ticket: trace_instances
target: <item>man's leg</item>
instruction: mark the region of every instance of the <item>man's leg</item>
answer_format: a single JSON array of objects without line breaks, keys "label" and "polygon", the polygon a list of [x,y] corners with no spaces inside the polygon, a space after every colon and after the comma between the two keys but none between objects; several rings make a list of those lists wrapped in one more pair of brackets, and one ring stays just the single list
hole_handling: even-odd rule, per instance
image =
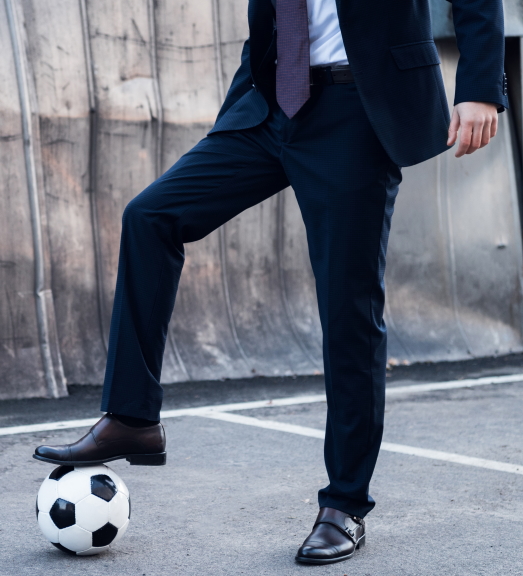
[{"label": "man's leg", "polygon": [[[117,416],[105,416],[95,427],[94,436],[104,441],[95,443],[89,434],[74,445],[59,447],[38,447],[36,457],[50,462],[73,461],[86,464],[124,457],[128,444],[135,457],[138,450],[154,456],[165,442],[159,419],[162,396],[160,376],[168,324],[171,316],[184,260],[184,243],[195,241],[202,238],[236,215],[288,186],[288,181],[278,158],[279,143],[269,117],[262,125],[246,130],[215,133],[203,139],[168,171],[129,203],[123,214],[118,274],[111,325],[108,358],[101,409]],[[133,420],[150,421],[152,426],[132,429]],[[149,452],[140,443],[148,433],[151,438]],[[147,459],[134,457],[134,464],[147,463]],[[151,456],[150,463],[163,463]]]},{"label": "man's leg", "polygon": [[263,125],[250,130],[212,134],[187,153],[166,173],[129,203],[124,213],[118,276],[111,326],[108,358],[102,404],[102,410],[124,415],[153,420],[158,419],[162,398],[160,376],[165,340],[184,259],[184,243],[199,240],[242,211],[260,202],[285,187],[288,183],[277,157],[270,152],[277,147]]},{"label": "man's leg", "polygon": [[[349,557],[358,542],[352,542],[331,526],[348,515],[362,519],[375,505],[368,493],[369,484],[378,455],[383,427],[386,355],[386,332],[383,320],[384,294],[383,279],[386,249],[394,203],[401,177],[400,169],[391,162],[378,140],[365,114],[354,83],[317,87],[310,101],[295,118],[287,123],[282,154],[282,163],[296,194],[306,226],[311,261],[315,276],[323,337],[323,346],[328,412],[325,445],[325,461],[330,484],[319,492],[320,515],[317,526],[311,537],[316,543],[301,549],[297,559],[327,561]],[[318,551],[318,542],[330,530],[334,535],[330,545]],[[345,540],[345,554],[338,553],[343,547],[340,538]],[[362,528],[352,524],[354,534]],[[326,516],[325,509],[335,509]]]}]

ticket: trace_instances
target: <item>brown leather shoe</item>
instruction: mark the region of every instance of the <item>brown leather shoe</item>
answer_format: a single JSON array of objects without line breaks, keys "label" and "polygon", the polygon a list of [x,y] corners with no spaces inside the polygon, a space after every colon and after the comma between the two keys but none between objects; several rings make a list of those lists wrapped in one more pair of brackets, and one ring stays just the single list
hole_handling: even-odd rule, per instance
[{"label": "brown leather shoe", "polygon": [[320,508],[320,510],[312,531],[298,551],[295,558],[298,562],[312,564],[327,564],[345,560],[352,557],[357,549],[365,545],[365,520],[328,507]]},{"label": "brown leather shoe", "polygon": [[151,466],[164,465],[166,461],[166,454],[165,450],[166,442],[164,429],[161,423],[147,427],[139,428],[130,427],[122,423],[112,415],[106,414],[96,423],[84,437],[72,444],[56,446],[39,446],[35,451],[33,458],[58,465],[67,464],[75,466],[90,466],[125,458],[132,465],[146,465]]}]

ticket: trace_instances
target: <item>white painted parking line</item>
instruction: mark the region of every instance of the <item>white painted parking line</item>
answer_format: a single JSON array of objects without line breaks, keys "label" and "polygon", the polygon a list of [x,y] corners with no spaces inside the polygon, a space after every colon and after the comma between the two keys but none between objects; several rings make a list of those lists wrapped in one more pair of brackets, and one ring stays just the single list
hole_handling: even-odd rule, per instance
[{"label": "white painted parking line", "polygon": [[207,411],[209,412],[202,412],[197,416],[213,419],[256,427],[285,432],[322,439],[324,439],[325,434],[324,431],[312,428],[275,421],[266,420],[223,412]]},{"label": "white painted parking line", "polygon": [[[229,412],[262,408],[267,407],[277,407],[322,402],[326,402],[325,394],[299,396],[268,400],[225,404],[163,411],[160,415],[162,419],[184,416],[196,416],[203,412],[213,411],[220,412]],[[430,383],[387,388],[386,393],[387,397],[405,394],[414,394],[433,391],[465,388],[495,384],[518,383],[523,382],[523,374],[513,374],[511,375],[487,377],[483,378]],[[72,420],[6,427],[0,428],[0,436],[61,430],[92,426],[99,418],[88,418],[86,419]]]},{"label": "white painted parking line", "polygon": [[465,465],[505,472],[516,474],[523,475],[523,465],[513,464],[462,455],[427,449],[414,447],[392,443],[383,442],[381,446],[381,450],[409,455],[450,462]]},{"label": "white painted parking line", "polygon": [[523,374],[510,374],[512,375],[496,376],[473,379],[466,379],[443,382],[440,382],[393,387],[386,389],[387,396],[392,396],[402,394],[413,394],[423,392],[464,388],[497,384],[518,383],[523,382]]},{"label": "white painted parking line", "polygon": [[[504,472],[523,475],[523,465],[518,465],[439,451],[391,443],[383,442],[381,446],[381,450],[443,461]],[[198,414],[198,416],[213,419],[240,424],[317,438],[324,439],[324,432],[317,429],[275,421],[266,420],[223,412],[208,411]]]},{"label": "white painted parking line", "polygon": [[185,415],[189,411],[191,415],[196,415],[201,412],[208,412],[209,410],[221,412],[228,412],[255,409],[269,407],[277,407],[311,403],[326,402],[326,398],[325,394],[316,395],[298,396],[268,400],[244,402],[218,405],[187,409],[178,410],[162,411],[161,416],[163,418],[178,417],[176,416]]},{"label": "white painted parking line", "polygon": [[90,419],[85,419],[54,422],[15,426],[0,428],[0,436],[12,435],[26,433],[30,433],[50,431],[91,426],[99,420],[99,418],[88,418]]}]

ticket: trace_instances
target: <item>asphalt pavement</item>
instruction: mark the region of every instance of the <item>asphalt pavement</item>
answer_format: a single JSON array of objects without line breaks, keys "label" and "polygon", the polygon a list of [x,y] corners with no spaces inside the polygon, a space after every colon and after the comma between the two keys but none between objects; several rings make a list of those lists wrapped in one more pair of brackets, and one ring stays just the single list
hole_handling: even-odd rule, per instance
[{"label": "asphalt pavement", "polygon": [[[322,377],[279,378],[166,385],[165,410],[261,401],[256,408],[226,411],[225,421],[193,414],[164,419],[168,440],[168,461],[165,467],[131,467],[122,461],[110,464],[129,486],[132,502],[132,518],[127,534],[107,552],[95,557],[71,557],[52,547],[40,533],[34,514],[34,502],[39,485],[53,467],[30,458],[36,444],[71,442],[86,428],[0,435],[0,575],[44,575],[62,573],[73,576],[253,575],[422,576],[444,575],[523,574],[523,474],[484,468],[481,461],[523,465],[523,357],[510,357],[450,364],[398,367],[388,377],[389,388],[502,374],[522,374],[521,381],[392,395],[387,399],[385,443],[426,450],[426,455],[412,455],[382,450],[370,489],[378,505],[367,517],[367,544],[349,561],[328,566],[305,566],[294,563],[295,552],[310,530],[317,512],[317,490],[326,484],[321,438],[305,434],[324,429],[326,402],[316,401],[279,406],[275,400],[323,393]],[[100,387],[71,386],[71,397],[59,400],[31,400],[0,402],[0,428],[98,416]],[[469,464],[445,460],[445,453],[480,459]],[[429,455],[435,450],[444,455],[439,460]]]}]

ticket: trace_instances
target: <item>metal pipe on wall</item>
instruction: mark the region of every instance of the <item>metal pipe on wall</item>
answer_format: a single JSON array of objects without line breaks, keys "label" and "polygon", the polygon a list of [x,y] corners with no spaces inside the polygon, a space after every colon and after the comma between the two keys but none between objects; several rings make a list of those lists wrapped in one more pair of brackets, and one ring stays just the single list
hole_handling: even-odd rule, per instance
[{"label": "metal pipe on wall", "polygon": [[27,184],[31,214],[31,224],[33,236],[35,281],[34,291],[37,321],[43,371],[49,397],[56,398],[68,395],[59,350],[54,363],[51,350],[52,344],[52,338],[49,327],[47,298],[52,295],[46,285],[43,243],[39,197],[35,160],[34,143],[32,129],[32,115],[27,78],[27,65],[20,35],[20,26],[16,9],[12,0],[5,0],[5,5],[13,51],[20,101],[22,128]]}]

